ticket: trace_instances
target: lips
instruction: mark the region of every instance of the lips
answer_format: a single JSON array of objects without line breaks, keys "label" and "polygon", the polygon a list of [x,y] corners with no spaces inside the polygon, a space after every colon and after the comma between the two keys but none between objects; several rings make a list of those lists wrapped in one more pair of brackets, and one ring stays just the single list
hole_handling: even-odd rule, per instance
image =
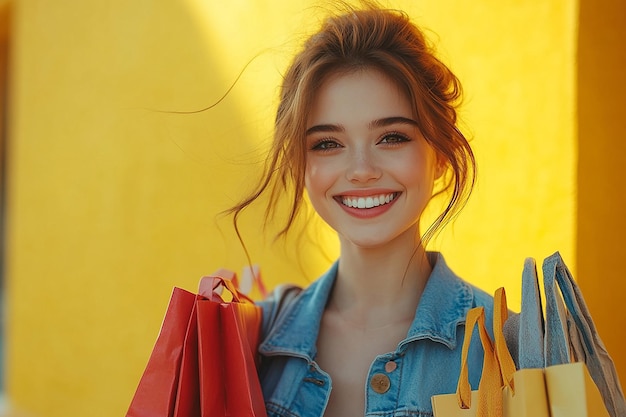
[{"label": "lips", "polygon": [[339,196],[338,201],[343,205],[350,208],[366,209],[370,209],[376,207],[382,206],[388,204],[394,200],[400,193],[394,192],[392,193],[387,193],[379,194],[368,196],[355,196],[345,195]]}]

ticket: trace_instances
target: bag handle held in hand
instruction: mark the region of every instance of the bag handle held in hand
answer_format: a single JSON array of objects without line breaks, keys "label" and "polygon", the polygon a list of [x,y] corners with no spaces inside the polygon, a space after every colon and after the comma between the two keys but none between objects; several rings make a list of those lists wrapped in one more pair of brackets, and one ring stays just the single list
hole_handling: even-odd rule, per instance
[{"label": "bag handle held in hand", "polygon": [[256,265],[249,265],[244,267],[242,271],[241,279],[237,283],[236,275],[234,281],[242,293],[246,294],[250,294],[253,286],[256,285],[261,297],[264,298],[268,296],[268,292],[265,286],[264,281],[262,277],[259,265],[255,264]]}]

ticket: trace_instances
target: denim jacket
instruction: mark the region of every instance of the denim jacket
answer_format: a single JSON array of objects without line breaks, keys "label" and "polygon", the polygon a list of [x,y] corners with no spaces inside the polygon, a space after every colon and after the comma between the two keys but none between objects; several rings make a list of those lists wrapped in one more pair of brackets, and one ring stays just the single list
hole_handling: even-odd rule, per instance
[{"label": "denim jacket", "polygon": [[[387,417],[432,416],[431,395],[455,392],[459,374],[466,313],[473,307],[484,306],[489,331],[492,335],[493,297],[464,281],[453,273],[440,253],[428,253],[433,269],[421,298],[406,338],[399,343],[394,351],[378,355],[371,365],[365,385],[365,416]],[[259,303],[263,307],[264,323],[262,342],[259,347],[261,358],[260,376],[268,417],[322,417],[332,389],[332,381],[328,373],[316,364],[316,343],[322,316],[337,274],[338,260],[327,272],[287,303],[281,303],[282,296],[271,297]],[[483,350],[478,337],[478,332],[474,332],[469,353],[469,377],[473,390],[477,388],[482,369]],[[396,362],[391,366],[385,366],[390,362]]]}]

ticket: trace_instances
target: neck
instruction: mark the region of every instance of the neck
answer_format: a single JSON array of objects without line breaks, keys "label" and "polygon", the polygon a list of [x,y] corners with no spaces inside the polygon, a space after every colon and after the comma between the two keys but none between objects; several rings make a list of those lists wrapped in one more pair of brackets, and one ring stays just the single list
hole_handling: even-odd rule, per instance
[{"label": "neck", "polygon": [[341,241],[341,254],[337,280],[329,305],[350,320],[365,325],[384,325],[395,320],[405,320],[413,318],[418,303],[431,271],[424,247],[414,238],[409,241],[400,239],[378,248],[363,248],[352,245],[348,242]]}]

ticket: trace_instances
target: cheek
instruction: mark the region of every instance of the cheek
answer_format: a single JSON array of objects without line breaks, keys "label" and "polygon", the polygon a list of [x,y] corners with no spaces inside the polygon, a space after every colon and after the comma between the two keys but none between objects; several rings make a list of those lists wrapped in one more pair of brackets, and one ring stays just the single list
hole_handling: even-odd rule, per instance
[{"label": "cheek", "polygon": [[432,192],[432,189],[436,175],[436,160],[427,153],[421,152],[417,152],[412,154],[406,154],[405,157],[396,158],[389,166],[389,170],[397,180],[403,183],[409,188],[419,190],[420,194],[424,193],[428,194]]},{"label": "cheek", "polygon": [[309,194],[317,194],[325,192],[333,183],[332,178],[333,178],[332,171],[328,165],[329,164],[322,163],[314,158],[307,161],[305,172],[305,186]]},{"label": "cheek", "polygon": [[307,162],[304,179],[305,189],[308,196],[308,199],[314,209],[320,216],[326,220],[324,214],[326,210],[325,209],[326,192],[328,188],[325,178],[323,169],[318,164]]}]

